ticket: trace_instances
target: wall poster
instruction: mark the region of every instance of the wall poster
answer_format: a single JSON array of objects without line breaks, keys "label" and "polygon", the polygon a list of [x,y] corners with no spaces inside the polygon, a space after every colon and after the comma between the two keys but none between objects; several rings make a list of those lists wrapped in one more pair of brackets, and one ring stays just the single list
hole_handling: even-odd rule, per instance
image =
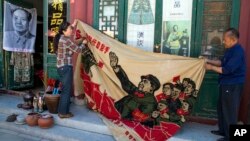
[{"label": "wall poster", "polygon": [[161,48],[162,46],[161,52],[164,53],[177,55],[186,56],[190,56],[190,50],[191,32],[192,12],[192,10],[193,0],[164,0],[163,3],[163,11],[162,32],[162,41]]},{"label": "wall poster", "polygon": [[7,51],[20,52],[25,52],[34,53],[34,46],[36,37],[37,17],[37,13],[35,8],[29,9],[17,6],[5,1],[4,4],[4,29],[3,36],[3,49]]},{"label": "wall poster", "polygon": [[151,52],[153,51],[154,41],[154,36],[155,16],[155,0],[128,0],[128,10],[127,29],[127,44],[130,45],[137,47],[146,51],[150,51]]}]

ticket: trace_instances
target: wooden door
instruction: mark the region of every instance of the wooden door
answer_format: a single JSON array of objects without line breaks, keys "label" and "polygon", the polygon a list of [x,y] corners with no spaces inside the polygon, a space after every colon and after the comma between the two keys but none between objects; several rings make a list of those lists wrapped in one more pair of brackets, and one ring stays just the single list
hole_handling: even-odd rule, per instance
[{"label": "wooden door", "polygon": [[[201,55],[206,56],[211,59],[219,59],[223,56],[224,50],[222,43],[222,37],[223,33],[227,28],[232,27],[238,28],[239,16],[237,16],[239,13],[239,9],[240,1],[236,0],[201,0],[197,2],[197,10],[196,23],[195,41],[194,46],[195,44],[194,56],[198,56]],[[200,90],[198,100],[195,106],[194,110],[193,115],[202,117],[217,118],[216,108],[218,96],[218,74],[210,71],[207,71]]]}]

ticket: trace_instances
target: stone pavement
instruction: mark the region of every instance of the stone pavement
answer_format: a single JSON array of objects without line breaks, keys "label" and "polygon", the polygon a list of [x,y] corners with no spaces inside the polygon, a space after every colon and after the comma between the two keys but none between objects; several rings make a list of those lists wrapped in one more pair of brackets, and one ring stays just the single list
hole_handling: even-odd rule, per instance
[{"label": "stone pavement", "polygon": [[[0,141],[5,137],[4,141],[8,141],[8,137],[10,141],[44,141],[44,139],[52,141],[111,141],[115,140],[110,132],[107,127],[97,113],[86,108],[86,106],[78,106],[71,103],[71,110],[75,117],[68,119],[60,119],[57,115],[53,114],[55,122],[55,124],[52,128],[46,129],[42,129],[38,127],[31,127],[27,125],[17,125],[14,123],[4,122],[7,116],[13,113],[26,115],[29,111],[17,108],[16,105],[23,102],[22,97],[15,96],[3,94],[0,94]],[[183,126],[179,132],[168,140],[173,141],[214,141],[220,137],[210,133],[210,130],[214,130],[218,127],[214,125],[209,125],[196,123],[192,122],[186,122]]]},{"label": "stone pavement", "polygon": [[0,126],[0,140],[3,141],[51,141],[46,139],[35,137],[33,137],[29,135],[20,133],[18,132],[10,131],[12,130],[2,129]]}]

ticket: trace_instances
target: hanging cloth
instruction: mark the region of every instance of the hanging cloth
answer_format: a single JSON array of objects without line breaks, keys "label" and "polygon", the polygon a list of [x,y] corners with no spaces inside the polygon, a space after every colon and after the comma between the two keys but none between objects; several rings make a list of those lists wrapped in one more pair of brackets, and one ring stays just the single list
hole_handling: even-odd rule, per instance
[{"label": "hanging cloth", "polygon": [[28,82],[30,81],[31,73],[31,66],[35,65],[34,64],[33,59],[33,55],[31,53],[21,52],[12,52],[10,61],[10,65],[13,65],[14,67],[14,81],[19,83],[24,82]]}]

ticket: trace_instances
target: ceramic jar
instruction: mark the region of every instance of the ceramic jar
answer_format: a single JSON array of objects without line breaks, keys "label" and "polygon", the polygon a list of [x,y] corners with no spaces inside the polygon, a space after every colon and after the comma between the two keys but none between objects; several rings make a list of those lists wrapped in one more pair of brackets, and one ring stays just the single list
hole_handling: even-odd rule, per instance
[{"label": "ceramic jar", "polygon": [[51,94],[45,94],[44,96],[45,102],[49,111],[49,112],[54,114],[58,113],[58,108],[60,97],[60,95],[58,94],[53,95]]},{"label": "ceramic jar", "polygon": [[53,126],[54,124],[54,119],[52,115],[48,114],[43,114],[43,116],[42,114],[38,120],[38,124],[40,128],[49,128]]},{"label": "ceramic jar", "polygon": [[32,112],[33,113],[28,113],[25,119],[26,123],[30,126],[34,126],[38,125],[38,120],[40,115],[38,113]]}]

